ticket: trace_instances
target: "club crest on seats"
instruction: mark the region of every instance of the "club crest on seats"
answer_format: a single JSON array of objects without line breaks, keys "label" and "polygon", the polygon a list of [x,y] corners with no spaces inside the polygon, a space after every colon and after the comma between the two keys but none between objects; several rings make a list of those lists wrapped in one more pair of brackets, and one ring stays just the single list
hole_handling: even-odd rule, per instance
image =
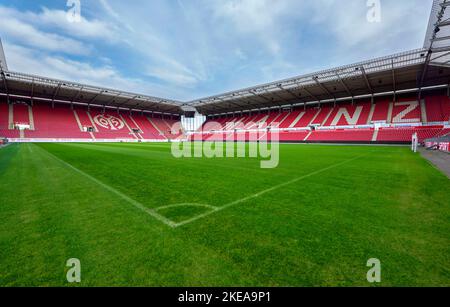
[{"label": "club crest on seats", "polygon": [[108,115],[98,115],[94,117],[94,119],[95,123],[100,126],[106,129],[115,130],[121,130],[124,126],[124,122],[120,119],[114,116]]}]

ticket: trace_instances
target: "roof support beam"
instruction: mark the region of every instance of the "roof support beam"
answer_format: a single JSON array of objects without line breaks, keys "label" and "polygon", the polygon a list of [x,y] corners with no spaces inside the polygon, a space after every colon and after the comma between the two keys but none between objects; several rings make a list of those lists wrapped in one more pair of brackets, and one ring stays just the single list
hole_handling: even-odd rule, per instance
[{"label": "roof support beam", "polygon": [[[256,100],[252,97],[247,97],[243,98],[240,99],[243,99],[245,102],[244,98],[245,99],[248,101],[250,101],[256,104],[261,104],[261,102],[257,100]],[[246,102],[246,103],[250,105],[250,103]],[[258,97],[260,96],[253,94]]]},{"label": "roof support beam", "polygon": [[266,97],[261,95],[262,94],[258,94],[253,91],[250,91],[250,93],[257,97],[259,97],[269,102],[273,103],[273,101]]},{"label": "roof support beam", "polygon": [[441,3],[440,6],[443,8],[450,6],[450,2],[443,2],[445,3]]},{"label": "roof support beam", "polygon": [[289,89],[284,88],[282,85],[278,85],[278,87],[282,90],[286,91],[289,94],[295,99],[301,99],[303,100],[301,96],[294,95],[296,94]]},{"label": "roof support beam", "polygon": [[252,105],[252,109],[261,109],[268,108],[266,104],[259,104],[255,105]]},{"label": "roof support beam", "polygon": [[445,46],[447,47],[441,47],[431,48],[431,50],[435,53],[441,52],[450,51],[450,46]]},{"label": "roof support beam", "polygon": [[440,27],[450,26],[450,20],[445,20],[447,21],[443,21],[439,23],[437,23],[437,26]]},{"label": "roof support beam", "polygon": [[361,72],[365,81],[367,87],[372,95],[374,94],[374,92],[367,75],[363,66],[361,66],[360,69]]},{"label": "roof support beam", "polygon": [[225,103],[230,103],[228,104],[233,105],[239,108],[243,107],[242,106],[234,102],[233,101],[233,100],[230,102],[223,99],[224,98],[216,97],[218,98],[214,98],[221,101]]},{"label": "roof support beam", "polygon": [[321,89],[325,91],[324,92],[333,98],[335,98],[335,96],[321,83],[318,79],[318,77],[314,77],[312,78]]},{"label": "roof support beam", "polygon": [[[275,92],[270,92],[267,90],[266,89],[266,93],[271,94],[272,94],[277,97],[282,101],[289,104],[290,103],[292,103],[288,101]],[[276,103],[274,103],[277,105],[280,105]]]},{"label": "roof support beam", "polygon": [[444,63],[437,64],[431,63],[428,65],[431,66],[442,68],[444,67],[446,68],[450,68],[450,60],[448,61],[447,61]]},{"label": "roof support beam", "polygon": [[211,110],[217,110],[221,111],[224,110],[228,110],[228,108],[226,107],[220,107],[216,105],[206,105],[205,107],[208,111],[210,107],[211,108],[213,109]]},{"label": "roof support beam", "polygon": [[71,103],[73,103],[78,97],[82,91],[83,89],[83,87],[81,87],[77,93],[76,92],[76,96],[75,94],[71,100]]},{"label": "roof support beam", "polygon": [[431,48],[427,53],[426,62],[425,60],[424,66],[422,72],[421,79],[420,79],[418,88],[419,88],[418,98],[419,102],[421,100],[422,88],[424,84],[424,81],[426,77],[428,71],[429,65],[431,58],[432,53]]},{"label": "roof support beam", "polygon": [[179,107],[177,106],[172,108],[171,108],[165,111],[165,112],[172,113],[174,113],[171,111],[175,111],[179,109]]},{"label": "roof support beam", "polygon": [[126,101],[119,105],[119,107],[121,107],[128,103],[129,102],[133,100],[134,100],[140,96],[138,95],[137,95],[133,97],[126,100]]},{"label": "roof support beam", "polygon": [[431,59],[431,61],[435,61],[436,60],[450,55],[450,52],[447,52],[443,53],[443,54]]},{"label": "roof support beam", "polygon": [[52,96],[52,101],[51,99],[52,107],[53,109],[54,107],[54,101],[56,98],[57,94],[58,94],[60,89],[62,85],[63,84],[59,83]]},{"label": "roof support beam", "polygon": [[3,80],[6,92],[7,98],[7,103],[10,104],[10,97],[8,88],[7,79],[5,74],[2,68],[1,73]]},{"label": "roof support beam", "polygon": [[396,99],[396,76],[395,74],[394,63],[392,59],[391,64],[392,77],[393,85],[394,101],[395,103]]},{"label": "roof support beam", "polygon": [[111,103],[115,102],[115,100],[123,93],[119,92],[117,95],[113,96],[113,97],[110,101],[109,100],[107,104],[111,104]]},{"label": "roof support beam", "polygon": [[431,40],[434,42],[442,41],[449,40],[450,40],[450,36],[442,36],[444,37],[434,38]]},{"label": "roof support beam", "polygon": [[34,93],[34,78],[32,79],[31,92],[30,97],[31,103],[32,107],[34,103],[33,99]]},{"label": "roof support beam", "polygon": [[307,94],[308,96],[312,97],[316,101],[320,102],[321,101],[318,97],[314,95],[305,87],[301,88],[303,87],[300,87],[300,90],[304,90]]},{"label": "roof support beam", "polygon": [[[228,102],[230,106],[231,105],[239,108],[242,108],[242,105],[240,105],[234,102]],[[251,104],[247,102],[246,102],[249,106]]]},{"label": "roof support beam", "polygon": [[92,104],[96,99],[97,97],[101,95],[104,91],[102,90],[94,96],[88,103],[88,105]]},{"label": "roof support beam", "polygon": [[[153,106],[157,107],[159,105],[157,103],[149,100],[146,100],[146,102],[150,103],[150,107],[155,107]],[[140,105],[141,104],[137,104],[136,106]]]},{"label": "roof support beam", "polygon": [[343,86],[349,96],[353,97],[354,96],[352,92],[350,91],[348,87],[344,81],[337,72],[336,75],[338,78],[338,79]]}]

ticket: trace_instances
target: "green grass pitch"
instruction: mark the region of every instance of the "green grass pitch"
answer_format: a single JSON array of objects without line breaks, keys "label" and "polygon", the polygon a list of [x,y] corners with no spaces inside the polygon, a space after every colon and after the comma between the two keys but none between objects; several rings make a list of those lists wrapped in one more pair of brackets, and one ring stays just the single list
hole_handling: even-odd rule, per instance
[{"label": "green grass pitch", "polygon": [[168,144],[13,144],[0,150],[0,286],[70,286],[66,279],[66,260],[77,257],[81,262],[82,286],[370,286],[366,279],[368,258],[380,258],[382,269],[382,286],[450,286],[450,185],[448,179],[419,156],[405,147],[379,147],[280,145],[280,166],[275,169],[261,169],[258,159],[243,158],[239,159],[173,158]]}]

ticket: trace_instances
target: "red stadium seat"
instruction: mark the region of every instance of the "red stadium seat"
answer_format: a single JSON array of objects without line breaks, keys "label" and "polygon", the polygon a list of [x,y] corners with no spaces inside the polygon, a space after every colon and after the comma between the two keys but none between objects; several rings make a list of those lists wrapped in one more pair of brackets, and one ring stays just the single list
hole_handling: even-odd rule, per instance
[{"label": "red stadium seat", "polygon": [[372,141],[372,138],[374,133],[374,129],[345,129],[341,130],[318,130],[314,131],[308,139],[308,141],[327,141],[334,142],[332,141],[339,142],[368,142]]},{"label": "red stadium seat", "polygon": [[[22,103],[18,104],[14,104],[11,109],[6,102],[0,101],[0,137],[15,138],[40,139],[78,139],[133,140],[167,140],[167,138],[172,138],[179,137],[181,133],[173,134],[169,133],[169,126],[171,126],[177,121],[160,118],[155,120],[156,124],[152,124],[146,116],[114,111],[106,110],[103,114],[103,110],[99,108],[92,108],[88,111],[88,107],[76,106],[72,109],[69,105],[59,104],[52,105],[44,102],[35,102],[32,108]],[[13,127],[19,125],[24,125],[27,127],[22,133]],[[165,133],[160,133],[156,127],[156,125],[161,126]],[[12,129],[10,126],[10,116],[12,119]],[[90,128],[92,132],[86,131]]]},{"label": "red stadium seat", "polygon": [[448,122],[450,119],[450,98],[445,96],[428,96],[430,97],[425,97],[426,108],[427,122]]},{"label": "red stadium seat", "polygon": [[[353,104],[324,105],[320,108],[300,108],[293,111],[275,111],[225,117],[207,120],[201,127],[218,131],[197,136],[196,140],[218,141],[226,138],[248,140],[251,135],[249,131],[259,130],[258,138],[272,137],[274,133],[265,131],[266,128],[279,129],[279,141],[284,142],[373,142],[410,142],[413,134],[417,133],[420,141],[450,133],[450,129],[444,128],[444,123],[448,122],[450,114],[450,99],[445,96],[431,95],[425,97],[425,107],[413,99],[402,98],[395,102],[384,100],[377,101],[374,106],[368,102],[360,102]],[[171,131],[178,120],[156,115],[151,117],[144,114],[97,108],[81,106],[75,106],[73,110],[69,105],[57,104],[52,107],[50,103],[37,102],[31,107],[23,103],[17,103],[11,107],[3,100],[0,104],[0,137],[42,139],[83,139],[128,140],[160,140],[175,139],[184,135],[179,126],[176,131]],[[388,123],[389,127],[381,127],[375,132],[374,122]],[[14,129],[19,123],[29,128],[22,132]],[[432,126],[421,125],[422,120],[429,123],[437,123]],[[309,125],[315,125],[319,127],[310,133]],[[320,129],[320,126],[335,128],[330,130]],[[415,127],[404,127],[413,123]],[[272,127],[276,122],[279,127]],[[89,127],[92,132],[86,132]],[[217,123],[215,127],[210,123]],[[235,128],[239,132],[232,132]]]}]

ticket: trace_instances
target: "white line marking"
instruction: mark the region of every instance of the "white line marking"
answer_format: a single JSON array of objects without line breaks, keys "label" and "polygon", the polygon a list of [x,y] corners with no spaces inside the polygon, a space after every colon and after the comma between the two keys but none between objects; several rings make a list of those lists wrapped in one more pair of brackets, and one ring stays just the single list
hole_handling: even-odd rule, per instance
[{"label": "white line marking", "polygon": [[34,150],[33,152],[32,146],[28,145],[28,147],[31,153],[34,153]]},{"label": "white line marking", "polygon": [[179,227],[184,225],[189,224],[198,220],[206,217],[212,214],[226,209],[251,199],[256,198],[280,188],[281,188],[294,183],[302,180],[309,177],[322,173],[329,170],[351,162],[362,157],[368,154],[364,154],[342,162],[333,165],[308,174],[294,179],[259,192],[255,194],[246,197],[227,204],[221,207],[218,207],[216,210],[202,214],[188,220],[178,223],[176,223],[174,227]]},{"label": "white line marking", "polygon": [[161,222],[172,228],[176,227],[176,223],[165,217],[159,214],[154,210],[146,207],[140,203],[131,198],[110,186],[104,183],[82,171],[75,167],[60,159],[46,150],[42,149],[42,150],[55,160],[59,162],[68,168],[87,178],[100,186],[116,195],[142,211],[143,211],[156,219]]},{"label": "white line marking", "polygon": [[203,207],[212,210],[217,210],[221,208],[204,204],[188,203],[184,203],[182,204],[176,204],[164,206],[163,206],[153,209],[157,212],[165,209],[181,207]]},{"label": "white line marking", "polygon": [[[217,207],[209,205],[199,204],[178,204],[165,206],[154,209],[148,208],[131,198],[108,185],[91,176],[57,157],[44,149],[38,147],[49,156],[63,165],[85,177],[99,185],[105,189],[115,194],[132,205],[148,214],[163,223],[172,228],[176,228],[196,221],[200,219],[208,217],[208,216],[251,199],[256,198],[280,188],[302,180],[348,163],[367,155],[368,154],[361,155],[353,158],[313,172],[267,189],[246,197],[227,204],[221,207]],[[157,213],[157,211],[173,207],[188,206],[186,205],[195,206],[201,206],[211,209],[210,211],[179,223],[177,223]]]}]

